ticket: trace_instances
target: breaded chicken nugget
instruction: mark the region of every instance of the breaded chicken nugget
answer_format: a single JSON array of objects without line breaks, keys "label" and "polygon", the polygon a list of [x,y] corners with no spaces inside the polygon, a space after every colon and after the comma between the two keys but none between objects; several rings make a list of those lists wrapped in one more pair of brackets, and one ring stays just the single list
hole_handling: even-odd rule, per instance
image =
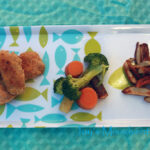
[{"label": "breaded chicken nugget", "polygon": [[22,60],[22,67],[24,70],[25,76],[25,80],[32,79],[42,74],[43,74],[44,70],[45,70],[45,66],[40,57],[38,53],[34,52],[30,52],[32,51],[28,52],[25,52],[23,53],[19,56]]},{"label": "breaded chicken nugget", "polygon": [[2,79],[3,82],[8,92],[13,95],[18,95],[22,93],[23,93],[25,86],[25,79],[24,70],[22,68],[22,60],[14,53],[10,53],[7,51],[2,51],[4,50],[0,51],[0,72]]},{"label": "breaded chicken nugget", "polygon": [[15,95],[13,95],[9,94],[3,84],[0,83],[0,105],[2,105],[9,102],[15,98]]}]

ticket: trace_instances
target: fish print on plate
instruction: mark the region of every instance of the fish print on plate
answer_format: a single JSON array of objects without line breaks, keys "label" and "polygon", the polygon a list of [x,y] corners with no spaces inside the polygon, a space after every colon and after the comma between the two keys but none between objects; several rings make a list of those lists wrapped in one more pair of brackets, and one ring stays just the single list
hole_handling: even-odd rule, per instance
[{"label": "fish print on plate", "polygon": [[14,105],[8,103],[7,106],[6,118],[8,118],[12,115],[15,110],[17,110],[23,112],[24,112],[28,113],[33,112],[31,113],[36,112],[43,110],[44,108],[38,105],[30,104],[26,104],[18,106],[14,106]]},{"label": "fish print on plate", "polygon": [[57,105],[61,103],[64,97],[65,96],[59,96],[59,98],[55,98],[53,95],[51,98],[51,107],[55,107]]},{"label": "fish print on plate", "polygon": [[34,52],[32,48],[30,47],[25,51],[28,52]]},{"label": "fish print on plate", "polygon": [[36,116],[35,117],[35,123],[39,122],[40,121],[47,123],[59,123],[67,121],[66,117],[65,116],[61,114],[56,114],[58,113],[54,114],[56,113],[52,114],[48,114],[40,118]]},{"label": "fish print on plate", "polygon": [[0,50],[4,44],[4,43],[6,39],[6,33],[4,28],[2,27],[0,27]]},{"label": "fish print on plate", "polygon": [[[87,40],[84,36],[83,32],[77,29],[70,29],[68,28],[60,33],[55,30],[50,33],[49,27],[43,26],[38,27],[37,26],[35,30],[34,27],[28,26],[21,27],[17,26],[13,27],[0,27],[0,49],[5,49],[6,44],[8,43],[8,49],[10,53],[15,52],[19,56],[23,52],[30,51],[41,52],[40,56],[42,59],[46,67],[45,68],[44,74],[37,78],[26,81],[26,87],[24,93],[18,96],[11,102],[7,104],[0,106],[0,117],[6,119],[7,123],[4,127],[16,127],[16,125],[8,121],[14,118],[14,121],[19,120],[18,127],[27,127],[34,123],[40,123],[32,126],[37,127],[36,126],[45,127],[47,126],[42,123],[56,123],[56,126],[61,127],[95,127],[97,123],[91,123],[85,124],[75,122],[78,121],[82,121],[101,120],[102,114],[101,112],[98,114],[87,112],[78,112],[79,107],[76,102],[72,104],[71,112],[67,114],[61,113],[59,110],[59,106],[63,100],[63,96],[58,96],[51,94],[50,90],[47,89],[54,85],[50,83],[51,80],[56,79],[52,77],[53,75],[58,77],[64,75],[64,68],[66,65],[67,60],[72,61],[81,61],[82,56],[79,55],[83,51],[86,55],[90,52],[92,46],[92,52],[101,52],[101,47],[99,42],[97,39],[98,33],[94,32],[88,32],[89,39],[86,41],[85,45],[82,45],[82,40]],[[37,31],[36,37],[34,43],[34,36]],[[53,58],[51,59],[49,53],[51,53]],[[68,118],[72,122],[68,123]],[[23,40],[24,44],[22,46],[21,44]],[[53,71],[56,72],[56,74],[53,74]],[[52,47],[54,49],[48,49]],[[57,109],[57,111],[52,111]],[[53,65],[54,71],[52,68]],[[72,55],[70,59],[71,53]]]},{"label": "fish print on plate", "polygon": [[32,33],[31,28],[31,26],[26,26],[24,27],[23,28],[23,29],[27,42],[29,42],[31,38]]},{"label": "fish print on plate", "polygon": [[93,123],[89,125],[76,124],[65,124],[67,125],[60,126],[60,128],[63,127],[80,127],[78,128],[83,127],[95,127],[96,125],[96,123]]},{"label": "fish print on plate", "polygon": [[59,69],[60,70],[56,73],[62,75],[64,74],[64,71],[62,69],[64,66],[66,62],[67,56],[67,54],[65,48],[61,45],[57,47],[55,53],[55,60],[56,64]]},{"label": "fish print on plate", "polygon": [[60,38],[61,39],[65,42],[69,44],[75,44],[81,41],[83,37],[82,31],[81,33],[80,31],[71,29],[71,30],[64,31],[61,36],[57,35],[59,34],[53,33],[53,42],[54,42]]},{"label": "fish print on plate", "polygon": [[13,128],[13,124],[12,126],[11,124],[6,127],[8,128]]},{"label": "fish print on plate", "polygon": [[43,75],[44,77],[40,85],[40,86],[49,85],[50,85],[50,83],[47,78],[48,73],[50,68],[49,61],[49,57],[47,52],[45,52],[45,53],[42,60],[43,60],[43,62],[45,65],[45,70]]},{"label": "fish print on plate", "polygon": [[100,53],[101,51],[101,47],[98,41],[93,38],[97,35],[97,32],[88,32],[89,36],[90,34],[91,39],[87,41],[87,43],[85,45],[84,50],[86,55],[88,55],[90,53]]},{"label": "fish print on plate", "polygon": [[42,26],[39,33],[39,41],[42,48],[43,48],[47,45],[48,39],[48,33],[44,26]]},{"label": "fish print on plate", "polygon": [[45,100],[47,101],[48,99],[48,95],[47,97],[48,92],[48,88],[45,89],[42,93],[37,90],[37,89],[30,87],[26,87],[23,94],[20,95],[15,98],[15,100],[22,101],[31,101],[35,99],[41,95],[42,95]]},{"label": "fish print on plate", "polygon": [[19,27],[15,26],[11,26],[13,27],[10,27],[10,32],[12,36],[13,39],[13,43],[9,45],[11,46],[9,47],[18,47],[19,46],[17,42],[16,42],[18,38],[20,33],[19,32]]},{"label": "fish print on plate", "polygon": [[72,48],[72,49],[75,54],[73,58],[73,61],[80,61],[80,57],[79,57],[78,53],[80,50],[80,48]]},{"label": "fish print on plate", "polygon": [[31,119],[24,118],[20,118],[20,119],[22,123],[22,127],[25,128],[26,126],[26,122],[27,124],[30,120]]},{"label": "fish print on plate", "polygon": [[101,121],[102,119],[102,112],[101,112],[96,116],[90,113],[86,112],[78,112],[74,114],[70,117],[70,118],[75,121],[82,121],[80,122],[85,121],[90,121],[96,118]]},{"label": "fish print on plate", "polygon": [[79,108],[78,104],[75,102],[74,102],[72,106],[71,110],[75,110]]}]

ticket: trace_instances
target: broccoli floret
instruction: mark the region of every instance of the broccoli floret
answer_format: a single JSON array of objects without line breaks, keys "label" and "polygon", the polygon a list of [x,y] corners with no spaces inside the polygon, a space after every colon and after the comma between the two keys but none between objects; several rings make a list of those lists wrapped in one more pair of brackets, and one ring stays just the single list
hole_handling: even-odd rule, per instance
[{"label": "broccoli floret", "polygon": [[107,66],[109,66],[108,60],[107,59],[103,54],[97,53],[92,53],[88,54],[86,57],[85,55],[84,62],[88,63],[88,68],[99,65],[103,64]]},{"label": "broccoli floret", "polygon": [[71,100],[78,100],[80,98],[81,94],[80,89],[86,86],[91,80],[92,79],[97,75],[103,71],[104,65],[98,65],[95,67],[91,68],[89,72],[85,73],[84,76],[83,76],[79,78],[74,78],[70,75],[68,75],[66,79],[63,83],[63,92],[64,96],[65,96]]},{"label": "broccoli floret", "polygon": [[63,93],[62,89],[62,85],[65,79],[64,77],[61,77],[57,79],[54,83],[54,93],[61,94],[62,96]]},{"label": "broccoli floret", "polygon": [[102,83],[104,79],[105,74],[108,69],[109,65],[107,58],[102,54],[98,53],[92,53],[88,54],[84,59],[84,62],[88,63],[88,68],[87,66],[86,72],[90,71],[90,69],[98,65],[102,65],[103,64],[104,65],[103,70],[99,75],[96,76],[99,78],[100,82],[98,83],[97,84],[98,87],[101,83],[102,85]]}]

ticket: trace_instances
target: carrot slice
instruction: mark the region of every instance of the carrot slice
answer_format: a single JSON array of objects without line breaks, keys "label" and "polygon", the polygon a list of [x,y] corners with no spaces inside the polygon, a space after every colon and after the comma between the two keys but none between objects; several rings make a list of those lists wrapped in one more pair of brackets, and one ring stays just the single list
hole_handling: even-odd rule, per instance
[{"label": "carrot slice", "polygon": [[108,95],[108,94],[103,84],[99,85],[97,85],[100,81],[98,77],[97,76],[93,78],[90,83],[91,83],[92,87],[96,92],[98,96],[99,99],[105,99]]},{"label": "carrot slice", "polygon": [[91,87],[87,87],[83,89],[82,88],[81,93],[82,93],[79,100],[77,100],[77,103],[81,108],[89,110],[87,109],[91,109],[95,107],[97,103],[98,99],[97,95],[94,89],[90,88]]},{"label": "carrot slice", "polygon": [[67,65],[65,69],[65,74],[68,75],[72,75],[72,77],[78,77],[82,74],[83,70],[83,64],[79,61],[73,61]]}]

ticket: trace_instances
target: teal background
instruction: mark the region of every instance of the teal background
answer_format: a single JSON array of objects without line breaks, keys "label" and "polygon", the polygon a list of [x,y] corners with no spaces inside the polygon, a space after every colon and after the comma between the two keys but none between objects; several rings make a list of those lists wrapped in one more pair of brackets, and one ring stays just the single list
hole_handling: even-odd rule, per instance
[{"label": "teal background", "polygon": [[[73,0],[75,1],[67,0],[41,0],[43,1],[35,0],[0,0],[0,26],[23,25],[46,25],[71,24],[75,25],[88,24],[150,24],[150,1],[146,0],[79,0]],[[148,131],[150,128],[131,128],[129,133],[127,128],[113,128],[112,134],[104,134],[103,128],[98,129],[90,129],[84,128],[81,130],[78,128],[67,128],[57,129],[53,128],[46,129],[0,129],[0,149],[5,150],[5,149],[10,150],[55,150],[53,149],[62,150],[81,150],[85,149],[88,150],[100,149],[105,150],[116,150],[120,149],[125,150],[150,150],[150,132]]]}]

